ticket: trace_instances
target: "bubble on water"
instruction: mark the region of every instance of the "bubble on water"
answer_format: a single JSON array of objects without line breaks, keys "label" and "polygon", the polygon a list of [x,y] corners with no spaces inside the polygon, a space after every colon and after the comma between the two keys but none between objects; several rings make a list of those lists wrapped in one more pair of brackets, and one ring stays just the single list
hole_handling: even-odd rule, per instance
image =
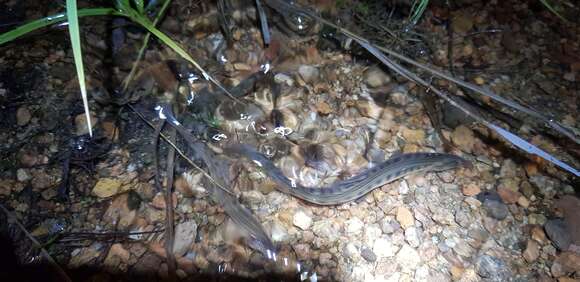
[{"label": "bubble on water", "polygon": [[224,64],[228,62],[227,57],[226,59],[225,55],[221,55],[219,58],[220,63]]},{"label": "bubble on water", "polygon": [[287,27],[288,27],[293,31],[299,34],[304,34],[308,32],[313,26],[314,24],[314,20],[310,17],[303,13],[291,13],[287,16],[283,18],[285,22]]},{"label": "bubble on water", "polygon": [[227,263],[225,262],[221,262],[218,266],[218,273],[225,273],[227,269]]},{"label": "bubble on water", "polygon": [[227,139],[227,135],[226,135],[222,133],[218,133],[220,134],[216,134],[212,136],[212,140],[216,141],[217,142],[221,141],[222,140]]},{"label": "bubble on water", "polygon": [[290,135],[292,132],[293,134],[293,129],[286,127],[277,127],[273,129],[274,133],[278,134],[283,137]]},{"label": "bubble on water", "polygon": [[260,67],[260,69],[264,74],[268,73],[271,68],[271,65],[268,63],[264,63],[266,64],[262,64]]},{"label": "bubble on water", "polygon": [[162,106],[158,105],[153,109],[158,112],[158,117],[163,120],[167,119],[166,115],[163,113],[164,109]]}]

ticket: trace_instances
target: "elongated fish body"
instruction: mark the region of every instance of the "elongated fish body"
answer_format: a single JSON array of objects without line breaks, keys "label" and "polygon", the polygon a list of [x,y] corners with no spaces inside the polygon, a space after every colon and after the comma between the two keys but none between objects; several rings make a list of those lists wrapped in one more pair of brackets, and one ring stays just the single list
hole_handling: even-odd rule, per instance
[{"label": "elongated fish body", "polygon": [[[249,245],[261,252],[267,257],[271,257],[275,251],[275,247],[259,221],[255,218],[249,210],[241,205],[238,200],[218,187],[214,183],[209,183],[212,192],[211,194],[214,201],[221,205],[224,210],[232,220],[246,231],[250,237]],[[195,152],[196,156],[206,164],[209,174],[221,185],[225,187],[229,187],[229,169],[230,161],[216,154],[202,142],[195,139],[190,132],[177,121],[171,111],[168,105],[161,107],[163,118],[166,118],[170,125],[175,128],[180,135],[186,140],[190,148]]]},{"label": "elongated fish body", "polygon": [[[373,190],[383,185],[413,173],[432,171],[441,171],[463,166],[471,166],[469,162],[455,155],[438,153],[421,153],[401,154],[377,165],[351,178],[337,182],[327,187],[305,187],[287,178],[275,164],[250,145],[242,144],[236,144],[223,149],[225,153],[240,155],[252,161],[262,168],[264,172],[278,184],[276,188],[281,191],[311,203],[321,205],[337,205],[358,199]],[[216,201],[222,205],[226,213],[249,234],[251,238],[250,245],[261,252],[270,259],[274,254],[275,248],[269,237],[249,210],[240,205],[235,198],[212,184],[213,196]],[[160,113],[174,127],[196,153],[198,157],[206,163],[209,173],[222,185],[227,187],[229,179],[229,161],[213,152],[202,142],[195,139],[172,115],[169,107],[165,106]]]},{"label": "elongated fish body", "polygon": [[330,186],[326,187],[306,187],[289,179],[268,159],[254,148],[248,145],[240,144],[228,147],[225,151],[243,156],[260,166],[265,173],[278,184],[277,187],[282,192],[287,193],[308,202],[320,205],[337,205],[358,199],[378,187],[413,173],[431,171],[441,171],[463,166],[470,166],[469,162],[455,155],[439,153],[419,153],[401,154],[377,165],[355,176],[348,179],[336,182]]}]

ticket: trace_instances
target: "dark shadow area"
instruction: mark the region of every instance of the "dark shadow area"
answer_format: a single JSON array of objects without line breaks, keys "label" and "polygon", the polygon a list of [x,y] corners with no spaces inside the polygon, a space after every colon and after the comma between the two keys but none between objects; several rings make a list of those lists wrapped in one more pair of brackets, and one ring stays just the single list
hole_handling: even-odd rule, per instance
[{"label": "dark shadow area", "polygon": [[[63,281],[63,279],[51,265],[47,263],[33,263],[25,265],[19,263],[19,259],[15,253],[16,249],[11,239],[3,234],[0,238],[0,277],[2,277],[2,281],[17,281],[24,282],[41,281],[52,282]],[[72,281],[169,281],[171,280],[159,278],[157,273],[158,269],[137,270],[133,268],[122,274],[114,274],[97,267],[83,267],[76,269],[63,269]],[[285,281],[299,281],[298,277],[293,278],[285,276],[270,274],[252,278],[248,278],[222,273],[197,273],[193,274],[188,274],[186,278],[177,280],[182,281]]]},{"label": "dark shadow area", "polygon": [[[66,280],[60,273],[57,267],[47,262],[36,248],[32,246],[30,241],[4,214],[0,213],[0,281],[9,281],[30,282],[35,281],[58,282]],[[152,253],[145,253],[139,258],[138,262],[131,266],[123,273],[111,273],[106,269],[86,264],[82,268],[68,269],[61,265],[69,278],[74,281],[171,281],[160,277],[159,272],[164,259]],[[177,281],[299,281],[299,277],[273,273],[265,273],[256,277],[249,278],[218,271],[222,268],[217,266],[209,267],[215,271],[202,273],[194,269],[189,273],[182,272],[184,278]],[[103,265],[102,262],[95,262],[99,265]]]}]

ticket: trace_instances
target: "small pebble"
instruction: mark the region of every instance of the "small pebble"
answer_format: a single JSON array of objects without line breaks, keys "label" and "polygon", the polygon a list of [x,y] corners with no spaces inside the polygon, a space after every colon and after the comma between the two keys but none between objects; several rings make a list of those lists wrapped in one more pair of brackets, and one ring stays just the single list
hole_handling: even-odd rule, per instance
[{"label": "small pebble", "polygon": [[502,164],[500,171],[500,176],[503,178],[512,178],[516,177],[518,169],[518,167],[514,161],[510,159],[505,159],[503,163]]},{"label": "small pebble", "polygon": [[545,244],[547,242],[547,238],[545,233],[543,229],[539,226],[535,225],[531,230],[531,238],[537,242],[541,244]]},{"label": "small pebble", "polygon": [[528,220],[530,224],[534,224],[543,225],[547,222],[547,219],[545,215],[537,213],[533,213],[528,216]]},{"label": "small pebble", "polygon": [[420,244],[420,238],[418,228],[411,226],[412,227],[408,227],[405,231],[405,239],[408,244],[412,247],[418,247]]},{"label": "small pebble", "polygon": [[497,192],[501,198],[504,203],[509,204],[513,204],[517,202],[521,195],[520,193],[507,188],[501,187],[499,187]]},{"label": "small pebble", "polygon": [[[161,209],[165,209],[166,205],[165,198],[165,193],[163,192],[158,192],[154,197],[151,203],[151,204],[154,208]],[[177,195],[174,193],[172,193],[172,203],[174,207],[175,209],[177,205]]]},{"label": "small pebble", "polygon": [[17,125],[19,126],[23,126],[27,124],[28,124],[31,119],[32,116],[30,112],[26,106],[21,106],[23,107],[19,107],[16,113],[16,117]]},{"label": "small pebble", "polygon": [[119,180],[111,178],[101,178],[96,184],[91,192],[98,197],[102,198],[106,198],[114,195],[120,192],[120,189],[122,184]]},{"label": "small pebble", "polygon": [[386,234],[390,234],[392,233],[399,228],[400,228],[400,225],[396,222],[392,221],[388,219],[384,219],[382,220],[381,220],[380,224],[382,232]]},{"label": "small pebble", "polygon": [[294,80],[289,76],[283,73],[279,73],[274,76],[275,82],[279,83],[283,83],[291,87],[294,85]]},{"label": "small pebble", "polygon": [[483,78],[479,76],[477,76],[474,80],[475,83],[479,85],[481,85],[485,84],[485,82],[484,78]]},{"label": "small pebble", "polygon": [[312,218],[308,215],[302,210],[297,210],[299,211],[295,213],[293,217],[293,224],[303,230],[308,230],[312,223]]},{"label": "small pebble", "polygon": [[316,104],[316,106],[317,112],[321,114],[322,115],[327,115],[331,113],[332,111],[332,109],[329,104],[323,101],[322,101]]},{"label": "small pebble", "polygon": [[355,217],[350,219],[345,222],[346,226],[346,232],[349,234],[357,234],[361,232],[364,226],[364,224],[359,218]]},{"label": "small pebble", "polygon": [[553,219],[547,221],[544,226],[545,231],[547,236],[555,245],[559,250],[567,250],[570,245],[572,241],[568,228],[565,222],[561,219]]},{"label": "small pebble", "polygon": [[450,271],[454,282],[455,281],[459,281],[463,275],[465,269],[461,267],[459,267],[452,265]]},{"label": "small pebble", "polygon": [[298,244],[294,246],[293,247],[293,248],[295,252],[298,259],[303,260],[310,259],[311,255],[311,250],[309,244]]},{"label": "small pebble", "polygon": [[250,65],[243,63],[234,63],[233,66],[235,70],[245,71],[249,71],[253,69],[252,68]]},{"label": "small pebble", "polygon": [[530,201],[524,196],[520,196],[517,201],[518,205],[519,205],[524,208],[528,208],[530,204]]},{"label": "small pebble", "polygon": [[460,34],[464,34],[466,33],[472,29],[474,25],[474,17],[469,14],[462,12],[457,13],[459,14],[454,15],[451,22],[452,24],[452,30],[457,33]]},{"label": "small pebble", "polygon": [[[565,274],[577,272],[580,272],[580,254],[574,252],[566,251],[568,252],[563,252],[558,255],[554,262],[552,269],[554,269],[554,266],[560,266],[559,272]],[[557,274],[557,277],[562,275]]]},{"label": "small pebble", "polygon": [[486,210],[488,215],[495,219],[499,220],[503,220],[504,219],[508,216],[509,212],[507,206],[503,203],[499,201],[490,199],[486,199],[483,204],[484,209]]},{"label": "small pebble", "polygon": [[391,78],[383,71],[380,68],[376,67],[372,67],[365,71],[364,76],[364,82],[370,87],[376,88],[387,84],[391,81]]},{"label": "small pebble", "polygon": [[425,141],[425,132],[421,129],[410,129],[406,127],[402,127],[401,129],[401,133],[407,142],[412,143],[419,144]]},{"label": "small pebble", "polygon": [[413,248],[406,244],[405,243],[396,255],[397,261],[401,267],[403,272],[408,272],[412,271],[418,267],[422,260],[422,259],[417,250]]},{"label": "small pebble", "polygon": [[452,142],[459,147],[459,148],[468,153],[471,153],[473,149],[475,144],[475,140],[473,131],[467,127],[463,125],[456,127],[454,131],[452,132],[451,137]]},{"label": "small pebble", "polygon": [[20,182],[24,182],[30,180],[32,177],[29,172],[25,169],[23,168],[19,168],[17,171],[17,180]]},{"label": "small pebble", "polygon": [[319,78],[319,72],[318,68],[312,66],[306,65],[301,65],[298,70],[298,72],[303,80],[306,82],[311,82]]},{"label": "small pebble", "polygon": [[531,240],[528,240],[526,248],[523,254],[524,259],[528,262],[532,262],[536,260],[539,257],[540,253],[540,248],[539,244],[535,241]]},{"label": "small pebble", "polygon": [[400,225],[405,229],[408,227],[413,226],[415,224],[413,215],[411,211],[408,208],[404,207],[399,207],[397,210],[396,218]]},{"label": "small pebble", "polygon": [[370,249],[366,247],[363,247],[361,250],[361,255],[366,261],[371,262],[371,263],[376,261],[377,259],[377,257],[374,252]]},{"label": "small pebble", "polygon": [[476,264],[476,270],[477,274],[492,281],[508,281],[512,274],[507,265],[504,261],[496,257],[488,255],[482,255],[477,259]]},{"label": "small pebble", "polygon": [[185,222],[179,223],[175,228],[175,237],[173,247],[173,251],[176,256],[179,257],[183,256],[191,247],[197,235],[197,224],[194,220],[190,220]]},{"label": "small pebble", "polygon": [[374,242],[373,249],[373,253],[379,258],[385,258],[394,256],[397,250],[397,248],[392,244],[391,240],[387,237],[381,237]]},{"label": "small pebble", "polygon": [[282,242],[287,240],[289,236],[288,232],[284,226],[276,221],[275,221],[270,224],[270,232],[272,240],[272,241],[277,242]]},{"label": "small pebble", "polygon": [[[89,134],[89,129],[85,113],[84,113],[77,115],[74,120],[75,127],[76,129],[75,134],[78,136],[82,135]],[[98,120],[95,114],[96,113],[90,112],[90,118],[92,130],[94,131]]]},{"label": "small pebble", "polygon": [[471,184],[465,185],[462,188],[462,193],[466,196],[474,196],[480,193],[481,191],[480,187],[474,183],[469,183]]}]

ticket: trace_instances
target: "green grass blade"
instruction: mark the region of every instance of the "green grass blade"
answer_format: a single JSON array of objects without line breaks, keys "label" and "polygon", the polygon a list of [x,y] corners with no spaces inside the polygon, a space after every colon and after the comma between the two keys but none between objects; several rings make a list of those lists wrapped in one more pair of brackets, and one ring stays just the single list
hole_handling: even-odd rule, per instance
[{"label": "green grass blade", "polygon": [[[1,45],[14,40],[26,34],[41,28],[52,25],[58,23],[66,21],[67,19],[66,13],[60,13],[54,15],[48,16],[25,24],[5,33],[0,34],[0,45]],[[114,9],[108,8],[91,8],[89,9],[84,9],[78,10],[77,17],[92,16],[115,15],[122,15]]]},{"label": "green grass blade", "polygon": [[[128,76],[124,79],[123,84],[123,92],[127,91],[129,84],[132,80],[136,72],[138,66],[141,60],[148,45],[149,41],[151,37],[151,33],[147,33],[143,39],[143,43],[139,51],[137,58],[133,64],[130,72]],[[160,19],[164,16],[166,11],[170,4],[171,0],[166,0],[163,4],[153,22],[153,26],[156,26]]]},{"label": "green grass blade", "polygon": [[131,9],[130,3],[129,0],[116,0],[115,2],[116,8],[122,11],[127,11]]},{"label": "green grass blade", "polygon": [[136,10],[140,13],[138,14],[143,14],[144,12],[144,1],[142,0],[133,0],[133,3],[135,4]]},{"label": "green grass blade", "polygon": [[545,7],[562,20],[566,22],[568,22],[568,20],[561,15],[548,1],[549,0],[539,0]]},{"label": "green grass blade", "polygon": [[409,17],[409,21],[411,25],[415,25],[417,23],[428,6],[429,0],[414,0],[412,6],[411,11]]},{"label": "green grass blade", "polygon": [[73,52],[74,60],[75,64],[84,107],[87,125],[89,130],[89,134],[92,138],[92,127],[91,123],[86,90],[85,79],[82,57],[82,53],[80,39],[80,29],[78,20],[76,0],[66,0],[66,11],[68,19],[69,25],[69,31]]}]

